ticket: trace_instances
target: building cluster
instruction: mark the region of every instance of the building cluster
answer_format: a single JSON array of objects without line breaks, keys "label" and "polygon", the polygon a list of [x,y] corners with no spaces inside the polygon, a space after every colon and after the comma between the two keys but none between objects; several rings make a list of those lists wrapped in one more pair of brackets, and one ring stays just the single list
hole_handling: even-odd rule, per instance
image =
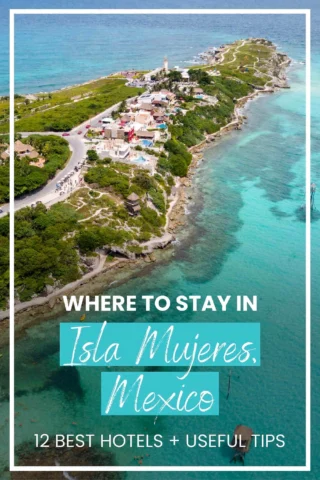
[{"label": "building cluster", "polygon": [[[216,97],[205,95],[203,89],[199,87],[198,83],[190,81],[189,70],[176,66],[170,71],[168,65],[168,60],[165,56],[163,66],[145,74],[140,81],[144,82],[147,90],[134,100],[127,102],[125,110],[118,114],[118,118],[104,117],[96,127],[91,127],[90,132],[98,141],[93,147],[102,159],[108,157],[114,160],[135,163],[143,168],[149,169],[154,174],[157,161],[157,155],[163,148],[163,144],[170,136],[167,127],[173,117],[178,113],[187,113],[181,106],[181,98],[179,98],[179,92],[191,95],[198,100],[198,104],[213,104],[217,102]],[[181,75],[181,82],[175,82],[175,93],[169,90],[161,88],[161,84],[168,78],[168,73],[177,70]],[[136,75],[136,71],[127,71],[120,73],[133,80]],[[159,84],[159,90],[156,89]]]},{"label": "building cluster", "polygon": [[[14,151],[19,158],[23,158],[27,157],[31,160],[29,164],[41,168],[44,166],[45,160],[36,150],[32,145],[22,143],[19,139],[14,144]],[[4,151],[2,152],[1,157],[2,160],[7,160],[10,156],[10,146]]]},{"label": "building cluster", "polygon": [[[119,118],[106,117],[101,120],[101,126],[90,130],[98,136],[99,140],[95,147],[97,152],[101,158],[108,157],[117,160],[132,162],[154,173],[157,161],[157,157],[152,155],[152,151],[157,152],[161,151],[162,144],[170,137],[167,126],[171,115],[175,114],[177,101],[175,94],[167,90],[161,90],[156,92],[145,92],[133,101],[127,103],[126,111],[120,113]],[[140,151],[145,149],[149,150],[148,153]]]}]

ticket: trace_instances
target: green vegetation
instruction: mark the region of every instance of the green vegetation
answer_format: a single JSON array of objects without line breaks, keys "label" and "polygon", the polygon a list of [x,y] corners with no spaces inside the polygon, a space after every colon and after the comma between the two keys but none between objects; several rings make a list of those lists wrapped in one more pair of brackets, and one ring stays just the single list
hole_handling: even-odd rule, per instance
[{"label": "green vegetation", "polygon": [[122,196],[125,199],[129,194],[129,178],[123,171],[112,164],[111,164],[107,166],[100,165],[92,168],[86,173],[85,177],[85,181],[91,184],[95,184],[103,188],[107,187],[111,191]]},{"label": "green vegetation", "polygon": [[99,161],[99,157],[96,151],[91,149],[87,151],[87,155],[88,161],[93,162],[97,161],[98,159]]},{"label": "green vegetation", "polygon": [[[31,135],[23,140],[23,143],[30,144],[36,149],[39,154],[46,159],[43,169],[29,164],[31,160],[28,156],[21,157],[15,156],[15,197],[28,193],[46,184],[49,179],[53,178],[58,169],[62,168],[70,156],[70,152],[68,142],[64,139],[60,137],[52,135],[45,136],[35,135]],[[0,204],[9,201],[9,160],[6,160],[0,167]]]},{"label": "green vegetation", "polygon": [[[166,203],[162,183],[165,183],[161,175],[159,175],[161,181],[151,176],[146,172],[130,165],[113,162],[112,164],[100,165],[99,161],[97,165],[89,169],[85,176],[85,182],[104,189],[113,194],[118,195],[124,200],[133,192],[143,198],[148,194],[148,197],[160,213],[164,214],[166,210]],[[186,152],[190,157],[192,156]]]},{"label": "green vegetation", "polygon": [[4,162],[4,163],[0,165],[0,204],[5,203],[9,201],[9,175],[10,171],[9,166],[9,162],[8,160]]},{"label": "green vegetation", "polygon": [[[237,78],[246,83],[261,86],[265,85],[270,78],[266,73],[269,70],[273,68],[271,57],[274,50],[271,43],[267,41],[262,44],[253,40],[241,46],[241,42],[236,42],[230,46],[228,52],[225,52],[224,57],[224,62],[216,67],[224,77],[230,77]],[[201,71],[211,70],[213,66],[205,66],[201,67]],[[190,73],[197,67],[192,67],[189,72]]]},{"label": "green vegetation", "polygon": [[9,293],[9,216],[4,217],[0,219],[0,308],[3,309],[6,307],[6,304]]},{"label": "green vegetation", "polygon": [[182,76],[181,72],[173,70],[174,71],[169,72],[168,77],[172,82],[181,82],[182,80]]},{"label": "green vegetation", "polygon": [[8,124],[9,116],[9,97],[3,97],[1,98],[0,99],[0,129],[2,124],[6,124],[7,126],[5,130],[1,130],[1,131],[5,131],[5,133],[9,132]]},{"label": "green vegetation", "polygon": [[231,77],[236,78],[247,84],[251,84],[259,86],[263,86],[269,80],[268,76],[263,74],[258,77],[256,74],[255,70],[249,67],[240,69],[232,69],[231,65],[224,66],[219,66],[219,70],[222,76],[227,77]]},{"label": "green vegetation", "polygon": [[121,115],[119,114],[125,112],[125,111],[127,107],[126,100],[122,100],[118,108],[111,113],[112,118],[116,119],[117,118]]},{"label": "green vegetation", "polygon": [[87,253],[94,252],[95,249],[106,245],[115,246],[121,246],[127,241],[132,240],[132,235],[125,230],[119,229],[116,230],[108,226],[104,227],[99,227],[93,226],[80,231],[76,238],[77,245],[82,253]]},{"label": "green vegetation", "polygon": [[[160,171],[169,171],[173,175],[182,177],[187,175],[188,169],[192,159],[192,154],[188,150],[184,144],[176,138],[172,138],[172,139],[166,142],[164,146],[166,151],[168,152],[168,157],[160,157],[158,163],[158,167]],[[183,129],[180,131],[183,132]]]},{"label": "green vegetation", "polygon": [[[15,215],[16,226],[15,231],[15,284],[20,300],[29,300],[33,295],[41,293],[47,285],[53,285],[55,281],[64,284],[79,278],[80,274],[77,262],[77,253],[74,249],[73,240],[63,237],[74,229],[79,216],[69,205],[58,204],[47,210],[41,203],[34,208],[25,208],[18,211]],[[8,295],[9,273],[8,269],[9,221],[9,216],[0,219],[0,305],[4,309]]]},{"label": "green vegetation", "polygon": [[209,74],[204,70],[200,69],[191,69],[188,71],[189,75],[190,81],[194,82],[198,82],[201,86],[203,85],[210,84],[211,82],[211,78]]},{"label": "green vegetation", "polygon": [[[21,132],[63,131],[67,131],[87,120],[109,107],[130,97],[137,95],[142,90],[140,89],[125,86],[126,81],[121,79],[114,79],[110,78],[101,80],[84,85],[63,90],[46,95],[37,94],[38,100],[29,103],[21,102],[21,99],[17,99],[15,103],[15,112],[17,120],[15,124],[16,131]],[[9,103],[5,100],[0,102],[0,131],[5,133],[9,132],[8,113]]]}]

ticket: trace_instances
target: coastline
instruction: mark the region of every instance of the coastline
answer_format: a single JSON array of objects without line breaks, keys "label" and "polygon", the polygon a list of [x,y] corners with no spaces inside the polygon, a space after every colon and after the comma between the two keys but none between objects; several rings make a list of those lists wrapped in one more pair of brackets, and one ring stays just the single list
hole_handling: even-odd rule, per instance
[{"label": "coastline", "polygon": [[[289,57],[285,56],[285,60],[279,66],[280,70],[278,76],[273,78],[273,85],[257,88],[250,94],[240,98],[236,101],[234,111],[230,122],[214,133],[205,135],[205,139],[198,144],[189,148],[192,157],[187,176],[180,179],[181,181],[176,185],[177,191],[166,213],[166,224],[164,233],[161,237],[157,237],[141,245],[148,248],[144,256],[133,259],[126,258],[118,259],[111,263],[105,262],[105,256],[99,253],[99,260],[92,270],[76,281],[66,285],[46,296],[38,296],[26,302],[18,303],[15,307],[15,331],[17,335],[21,334],[24,330],[33,324],[37,323],[37,316],[44,318],[52,318],[63,310],[62,294],[80,294],[84,292],[88,295],[101,292],[102,288],[108,288],[119,280],[114,280],[114,274],[123,273],[125,278],[119,281],[125,281],[138,271],[142,271],[152,263],[161,261],[161,251],[171,244],[174,239],[178,229],[184,224],[185,206],[188,200],[186,190],[190,185],[197,166],[202,159],[204,150],[215,145],[219,138],[234,130],[240,130],[245,118],[241,110],[249,101],[264,93],[272,93],[283,88],[289,88],[284,74],[291,61]],[[8,327],[9,310],[0,312],[0,318],[1,344],[6,344],[7,336],[3,334]],[[226,52],[230,45],[225,45]],[[92,83],[96,79],[85,83]],[[70,86],[63,89],[73,88]]]}]

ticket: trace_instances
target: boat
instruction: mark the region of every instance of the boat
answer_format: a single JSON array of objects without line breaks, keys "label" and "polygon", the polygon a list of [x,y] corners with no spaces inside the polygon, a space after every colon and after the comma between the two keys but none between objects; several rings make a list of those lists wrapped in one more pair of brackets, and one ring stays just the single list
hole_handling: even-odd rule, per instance
[{"label": "boat", "polygon": [[236,452],[230,462],[237,463],[238,459],[244,466],[244,461],[245,455],[249,452],[250,446],[252,440],[253,430],[249,427],[241,424],[236,426],[233,436],[232,441],[233,448]]}]

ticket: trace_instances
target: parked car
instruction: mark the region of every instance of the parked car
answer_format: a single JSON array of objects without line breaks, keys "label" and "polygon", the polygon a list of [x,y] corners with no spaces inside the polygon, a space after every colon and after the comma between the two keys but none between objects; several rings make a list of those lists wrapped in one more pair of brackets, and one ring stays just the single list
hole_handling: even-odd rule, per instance
[{"label": "parked car", "polygon": [[71,134],[66,132],[61,135],[63,136],[71,136],[69,135]]},{"label": "parked car", "polygon": [[85,128],[89,129],[91,126],[89,123],[88,126],[87,124]]},{"label": "parked car", "polygon": [[0,214],[4,212],[2,211],[4,210],[0,209]]},{"label": "parked car", "polygon": [[78,135],[82,134],[82,131],[78,131]]}]

